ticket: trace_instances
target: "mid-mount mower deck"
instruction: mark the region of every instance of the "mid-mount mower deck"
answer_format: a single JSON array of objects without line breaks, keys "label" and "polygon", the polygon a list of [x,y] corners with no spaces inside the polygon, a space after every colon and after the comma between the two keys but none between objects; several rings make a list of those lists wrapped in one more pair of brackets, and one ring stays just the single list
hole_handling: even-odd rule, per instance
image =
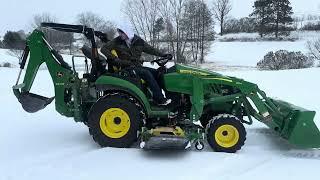
[{"label": "mid-mount mower deck", "polygon": [[[106,67],[108,60],[99,56],[95,40],[95,35],[106,40],[102,33],[81,25],[72,25],[49,23],[43,23],[42,26],[60,31],[82,33],[91,41],[92,47],[83,49],[86,69],[84,76],[80,78],[74,67],[70,67],[56,51],[48,43],[42,31],[36,30],[28,37],[26,46],[20,66],[21,69],[17,83],[13,88],[14,93],[24,109],[28,112],[33,113],[44,108],[54,100],[52,99],[29,93],[39,67],[42,63],[46,63],[54,84],[55,94],[55,110],[65,117],[73,117],[76,122],[83,122],[89,127],[89,131],[94,140],[103,147],[117,147],[121,148],[130,147],[135,141],[140,141],[140,147],[146,149],[178,148],[182,149],[189,148],[193,143],[198,150],[203,149],[205,139],[214,151],[234,153],[244,145],[246,138],[246,131],[243,124],[252,124],[253,118],[262,122],[292,144],[304,148],[320,148],[320,132],[313,121],[315,113],[279,100],[271,99],[254,84],[238,78],[225,76],[216,73],[178,64],[168,70],[165,66],[169,59],[159,59],[154,61],[160,66],[158,70],[162,85],[168,97],[174,101],[168,106],[156,106],[152,101],[152,96],[146,84],[129,69],[125,69],[114,72],[110,72]],[[20,75],[27,63],[27,67],[23,83],[19,84]],[[91,69],[88,65],[87,58],[91,60]],[[197,125],[198,120],[202,125]]]}]

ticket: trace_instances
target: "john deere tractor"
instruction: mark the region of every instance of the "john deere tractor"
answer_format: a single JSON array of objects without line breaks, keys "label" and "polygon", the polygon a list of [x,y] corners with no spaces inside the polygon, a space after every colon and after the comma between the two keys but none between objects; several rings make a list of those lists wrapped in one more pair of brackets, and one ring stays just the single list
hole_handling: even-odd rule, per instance
[{"label": "john deere tractor", "polygon": [[[243,124],[251,125],[254,119],[265,124],[293,145],[304,148],[320,148],[320,133],[313,120],[316,113],[296,106],[286,102],[269,98],[257,85],[238,78],[226,76],[216,73],[178,64],[170,68],[165,67],[169,59],[158,59],[152,62],[159,64],[159,83],[163,88],[167,97],[174,101],[168,106],[160,106],[152,101],[152,94],[147,84],[135,74],[134,69],[124,69],[111,72],[108,66],[109,60],[99,55],[94,37],[102,34],[86,26],[49,23],[42,23],[43,27],[65,32],[82,33],[91,43],[91,48],[83,48],[85,69],[82,76],[75,70],[74,59],[71,66],[63,60],[62,56],[50,46],[42,30],[35,30],[27,39],[26,47],[20,65],[21,70],[16,84],[13,88],[14,94],[27,112],[34,113],[44,108],[54,100],[56,111],[67,117],[73,117],[76,122],[82,122],[87,125],[93,140],[103,147],[110,147],[125,148],[132,147],[137,141],[142,149],[186,149],[194,145],[196,149],[202,150],[206,140],[214,151],[233,153],[241,149],[246,139],[246,130]],[[38,70],[42,63],[45,63],[51,76],[54,85],[55,97],[49,98],[31,93],[30,90]],[[27,66],[23,82],[19,85],[19,79],[26,64]],[[87,58],[92,61],[88,63]]]}]

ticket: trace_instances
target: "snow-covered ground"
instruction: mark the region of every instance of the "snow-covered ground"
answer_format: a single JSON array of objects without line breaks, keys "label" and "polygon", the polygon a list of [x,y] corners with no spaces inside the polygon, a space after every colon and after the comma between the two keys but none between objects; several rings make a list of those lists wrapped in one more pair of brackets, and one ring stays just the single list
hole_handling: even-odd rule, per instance
[{"label": "snow-covered ground", "polygon": [[280,50],[280,49],[292,51],[301,51],[305,53],[307,52],[306,46],[306,42],[304,41],[291,42],[287,41],[283,42],[276,42],[272,41],[272,42],[266,41],[268,42],[218,42],[213,44],[211,52],[206,58],[206,62],[213,62],[219,65],[226,65],[235,66],[233,65],[255,67],[258,61],[262,60],[263,58],[268,52]]},{"label": "snow-covered ground", "polygon": [[[216,36],[217,41],[227,42],[228,41],[237,41],[246,42],[261,41],[265,41],[274,39],[274,35],[263,36],[265,37],[261,38],[259,34],[260,33],[229,33],[231,34],[226,34],[222,36],[218,35]],[[316,31],[305,31],[299,30],[297,31],[292,31],[289,36],[285,37],[280,37],[284,40],[291,41],[295,41],[299,40],[302,41],[313,40],[320,35],[320,32]]]},{"label": "snow-covered ground", "polygon": [[[102,179],[179,179],[183,180],[188,179],[192,180],[209,179],[215,178],[220,180],[237,178],[238,179],[295,179],[300,180],[307,177],[311,179],[318,177],[318,167],[320,163],[320,152],[316,150],[299,150],[292,147],[263,125],[256,122],[247,129],[248,133],[246,144],[241,151],[235,154],[228,154],[211,152],[209,146],[202,153],[194,150],[183,152],[146,152],[136,148],[126,149],[101,148],[96,145],[88,134],[87,127],[72,120],[61,116],[55,112],[53,103],[43,110],[35,114],[29,114],[23,111],[10,88],[15,82],[18,69],[0,68],[0,77],[2,85],[0,87],[0,100],[2,104],[0,111],[2,116],[0,130],[0,180],[41,179],[64,179],[73,180]],[[287,100],[300,106],[320,112],[320,106],[318,102],[320,96],[317,92],[317,86],[314,82],[320,74],[319,69],[307,69],[303,70],[271,72],[245,71],[223,72],[229,75],[240,77],[259,84],[270,96],[275,96]],[[52,84],[47,82],[51,79],[46,71],[40,71],[32,91],[48,96],[53,96]],[[320,119],[318,115],[315,120],[319,124]]]},{"label": "snow-covered ground", "polygon": [[[265,41],[245,42],[241,42],[237,41],[233,42],[226,42],[220,41],[222,37],[218,37],[218,41],[213,44],[209,53],[206,57],[206,62],[212,62],[216,66],[236,66],[251,67],[255,67],[258,61],[262,60],[267,53],[271,51],[283,50],[294,51],[300,51],[305,54],[308,54],[307,42],[320,38],[320,32],[308,32],[299,31],[291,33],[291,38],[298,39],[294,42],[290,41]],[[223,36],[223,38],[248,39],[254,39],[259,37],[259,35],[255,33],[241,33],[239,34],[231,34]]]},{"label": "snow-covered ground", "polygon": [[[29,114],[23,111],[19,103],[12,93],[11,86],[15,84],[19,68],[0,68],[0,99],[1,105],[0,112],[1,116],[0,137],[0,180],[13,180],[30,179],[34,180],[51,179],[85,180],[92,179],[173,179],[189,180],[216,179],[220,180],[235,179],[257,179],[261,180],[280,179],[290,179],[294,180],[309,179],[317,179],[319,175],[318,170],[320,163],[320,150],[299,150],[289,145],[261,123],[257,122],[247,128],[247,140],[243,149],[235,154],[215,153],[207,146],[203,152],[198,152],[194,150],[178,152],[172,151],[164,151],[146,152],[136,148],[125,149],[103,148],[98,147],[90,137],[86,125],[75,123],[72,119],[63,117],[56,112],[53,103],[43,110],[35,114]],[[281,49],[306,51],[304,41],[295,42],[218,42],[213,45],[212,51],[207,58],[211,60],[212,64],[206,64],[204,68],[213,68],[218,65],[223,74],[239,77],[255,83],[270,96],[279,98],[308,109],[320,112],[318,78],[320,74],[320,68],[271,72],[267,71],[258,71],[248,67],[254,66],[268,51]],[[53,96],[53,86],[50,82],[50,77],[47,71],[41,70],[37,75],[32,92],[49,97]],[[19,61],[7,55],[6,50],[0,50],[0,63],[10,62],[17,66]],[[318,113],[314,121],[320,128],[320,117]],[[70,62],[71,56],[63,56]],[[241,70],[237,68],[245,66]]]}]

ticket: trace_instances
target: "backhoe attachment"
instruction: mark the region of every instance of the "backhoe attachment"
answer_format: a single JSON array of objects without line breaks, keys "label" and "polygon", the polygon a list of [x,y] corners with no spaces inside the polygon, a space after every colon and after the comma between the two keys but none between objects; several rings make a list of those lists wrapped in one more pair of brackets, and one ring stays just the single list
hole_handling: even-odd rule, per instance
[{"label": "backhoe attachment", "polygon": [[[72,59],[72,68],[68,63],[64,61],[63,57],[53,48],[47,40],[44,33],[40,30],[36,29],[27,37],[26,46],[20,63],[20,71],[17,82],[13,87],[13,91],[15,95],[25,111],[32,113],[36,112],[44,108],[48,105],[55,99],[55,107],[57,112],[67,117],[73,117],[77,121],[81,121],[85,120],[81,104],[81,100],[83,100],[80,96],[82,88],[81,87],[81,81],[78,74],[75,69],[74,59],[74,55]],[[58,31],[83,34],[91,43],[91,48],[86,49],[91,55],[91,68],[90,72],[86,61],[86,70],[85,79],[87,82],[85,87],[88,88],[88,82],[93,82],[105,72],[105,61],[102,61],[99,57],[95,37],[100,38],[103,42],[107,42],[108,38],[106,34],[82,25],[74,25],[51,23],[41,23],[41,27],[53,29]],[[31,93],[30,91],[39,68],[42,64],[46,64],[54,86],[55,97],[49,98]],[[25,73],[23,78],[23,82],[19,85],[20,76],[25,68]],[[91,94],[87,97],[92,98]],[[90,99],[90,104],[92,100]]]},{"label": "backhoe attachment", "polygon": [[[26,89],[25,83],[18,85],[22,70],[24,69],[26,62],[30,52],[28,45],[27,45],[24,50],[21,60],[20,65],[20,70],[18,78],[15,86],[13,86],[13,91],[18,100],[21,104],[24,110],[29,113],[34,113],[45,108],[48,105],[54,100],[54,97],[49,98],[35,94],[29,92],[30,88]],[[35,76],[35,74],[33,74],[33,79]],[[40,64],[37,65],[40,66]]]},{"label": "backhoe attachment", "polygon": [[43,109],[48,105],[54,100],[54,97],[50,98],[44,97],[36,94],[30,93],[26,92],[28,93],[23,93],[19,96],[18,100],[21,104],[24,110],[29,113],[33,113],[38,112],[38,111]]}]

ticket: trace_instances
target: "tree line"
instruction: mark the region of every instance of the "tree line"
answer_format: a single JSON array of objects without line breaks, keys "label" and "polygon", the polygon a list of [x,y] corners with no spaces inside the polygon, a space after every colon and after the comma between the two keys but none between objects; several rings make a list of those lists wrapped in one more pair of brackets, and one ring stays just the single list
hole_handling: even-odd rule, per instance
[{"label": "tree line", "polygon": [[229,15],[232,9],[232,5],[231,0],[213,0],[208,2],[201,0],[124,0],[125,5],[123,11],[127,16],[137,33],[149,41],[155,46],[165,47],[175,55],[175,59],[179,62],[185,62],[187,58],[192,61],[202,63],[206,54],[209,49],[215,34],[214,29],[215,22],[219,25],[221,36],[228,33],[249,32],[247,33],[258,32],[261,37],[268,35],[274,35],[276,39],[280,36],[288,36],[293,29],[293,10],[289,0],[255,0],[253,6],[253,11],[249,16],[240,19],[230,18]]},{"label": "tree line", "polygon": [[[55,16],[48,13],[39,14],[34,16],[31,24],[30,25],[30,29],[41,29],[44,33],[48,41],[55,49],[60,50],[69,50],[70,54],[72,53],[74,49],[79,47],[75,47],[74,43],[78,41],[82,41],[83,43],[87,43],[85,38],[81,36],[77,36],[76,34],[66,32],[62,32],[46,28],[43,28],[39,25],[43,22],[54,22],[58,23],[59,22],[64,23],[58,20]],[[97,14],[90,12],[84,12],[77,15],[76,18],[75,24],[79,24],[87,26],[103,32],[107,34],[111,37],[115,37],[115,25],[110,21]],[[16,32],[14,31],[7,31],[3,37],[3,41],[0,41],[0,48],[12,49],[15,53],[17,57],[22,53],[18,51],[23,49],[25,45],[26,38],[29,34],[22,30]]]},{"label": "tree line", "polygon": [[194,62],[204,62],[204,57],[210,47],[211,42],[214,40],[214,21],[211,10],[207,3],[202,0],[125,0],[122,11],[126,16],[137,34],[148,41],[154,46],[173,53],[175,61],[186,64],[187,60]]},{"label": "tree line", "polygon": [[[262,37],[268,35],[273,35],[277,38],[283,35],[288,35],[292,29],[294,20],[292,17],[293,11],[289,0],[255,0],[253,7],[253,11],[249,16],[240,19],[230,18],[229,15],[232,9],[232,5],[231,0],[212,0],[208,1],[200,0],[124,0],[123,5],[121,10],[136,33],[155,47],[162,49],[173,54],[176,61],[184,63],[188,62],[203,63],[205,57],[209,50],[215,38],[215,33],[214,28],[216,24],[219,26],[221,36],[227,33],[250,32],[258,32]],[[88,26],[100,31],[106,32],[111,39],[115,36],[115,29],[116,25],[111,21],[91,12],[85,12],[77,15],[75,23]],[[67,49],[72,53],[76,41],[80,39],[85,43],[85,39],[69,33],[59,32],[47,29],[42,29],[46,35],[49,42],[58,50]],[[20,42],[24,39],[11,36],[27,36],[20,32],[7,32],[2,43],[0,41],[0,46],[8,48],[21,48]],[[33,19],[32,28],[40,28],[40,22],[60,22],[53,15],[45,14],[36,15]],[[16,47],[12,47],[12,44],[16,44]]]}]

